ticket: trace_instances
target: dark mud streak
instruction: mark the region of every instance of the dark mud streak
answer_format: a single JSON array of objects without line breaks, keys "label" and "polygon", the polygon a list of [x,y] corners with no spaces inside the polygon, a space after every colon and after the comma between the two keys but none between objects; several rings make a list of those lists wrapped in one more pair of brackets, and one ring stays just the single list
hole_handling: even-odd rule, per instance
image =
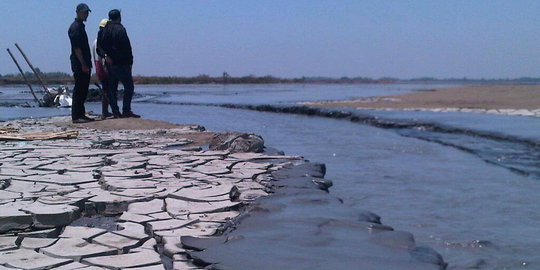
[{"label": "dark mud streak", "polygon": [[403,136],[414,138],[422,140],[429,142],[437,143],[446,146],[453,147],[460,150],[468,153],[474,155],[483,160],[487,163],[505,168],[515,173],[520,175],[525,176],[535,175],[540,178],[540,175],[536,173],[531,173],[514,167],[501,164],[485,158],[482,155],[475,151],[466,147],[465,147],[451,143],[448,143],[441,140],[432,139],[421,137],[413,136],[411,135],[399,134]]},{"label": "dark mud streak", "polygon": [[536,147],[540,147],[540,142],[535,141],[522,138],[518,138],[501,134],[465,129],[454,128],[434,123],[427,123],[411,121],[385,119],[365,114],[351,112],[342,110],[340,111],[321,108],[315,108],[304,106],[261,105],[248,105],[226,104],[219,104],[214,106],[239,109],[246,109],[260,111],[282,113],[299,114],[303,115],[324,117],[329,118],[350,120],[352,122],[357,122],[381,128],[390,129],[419,129],[444,133],[461,134],[470,136],[481,137],[496,140],[500,140],[527,144]]},{"label": "dark mud streak", "polygon": [[264,112],[268,112],[292,114],[304,115],[347,120],[386,129],[421,129],[425,130],[445,133],[462,134],[470,136],[481,137],[495,140],[499,140],[527,144],[534,147],[540,147],[540,142],[523,138],[520,138],[492,132],[487,132],[475,130],[455,128],[435,123],[385,119],[370,115],[356,112],[352,112],[345,110],[337,110],[322,108],[315,108],[307,106],[285,105],[274,105],[266,104],[260,105],[238,104],[195,103],[187,102],[170,102],[150,100],[141,103],[163,104],[168,105],[203,106],[220,107],[225,108],[251,110]]},{"label": "dark mud streak", "polygon": [[[176,105],[203,106],[222,107],[222,108],[252,110],[263,112],[284,113],[328,118],[344,120],[348,120],[354,123],[359,123],[385,129],[406,130],[413,130],[435,132],[443,134],[457,134],[481,139],[514,143],[526,148],[530,153],[540,153],[540,142],[524,138],[520,138],[497,133],[451,127],[435,123],[386,119],[357,112],[352,112],[345,110],[340,110],[291,105],[271,105],[267,104],[261,105],[237,104],[194,103],[184,102],[164,102],[163,101],[144,101],[148,103]],[[436,139],[427,138],[410,134],[406,134],[398,133],[402,136],[414,138],[456,148],[479,157],[487,163],[505,168],[515,173],[526,176],[533,175],[540,180],[540,173],[521,169],[505,164],[494,161],[481,154],[474,149]],[[535,154],[534,158],[540,161],[540,157]]]}]

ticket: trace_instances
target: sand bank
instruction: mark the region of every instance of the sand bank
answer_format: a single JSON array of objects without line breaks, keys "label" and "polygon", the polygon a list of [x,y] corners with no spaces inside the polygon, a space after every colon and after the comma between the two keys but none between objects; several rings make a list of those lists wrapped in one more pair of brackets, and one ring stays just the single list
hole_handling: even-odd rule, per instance
[{"label": "sand bank", "polygon": [[439,89],[424,89],[417,92],[402,95],[374,97],[349,100],[326,101],[320,102],[305,102],[301,104],[317,107],[348,107],[366,109],[418,110],[445,111],[481,112],[499,114],[535,116],[540,116],[540,85],[484,85],[480,86],[469,86]]}]

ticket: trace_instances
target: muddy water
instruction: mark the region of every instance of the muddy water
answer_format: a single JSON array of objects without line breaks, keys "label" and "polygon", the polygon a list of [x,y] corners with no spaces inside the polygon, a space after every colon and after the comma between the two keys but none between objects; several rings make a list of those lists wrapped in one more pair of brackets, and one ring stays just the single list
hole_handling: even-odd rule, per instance
[{"label": "muddy water", "polygon": [[[372,127],[343,120],[228,109],[212,107],[162,105],[159,115],[152,116],[169,122],[181,117],[182,121],[201,123],[211,130],[240,130],[259,133],[266,139],[266,144],[284,150],[288,154],[298,154],[327,165],[327,178],[335,180],[330,192],[343,199],[347,205],[362,210],[372,210],[383,217],[383,223],[413,233],[418,241],[434,248],[441,253],[450,266],[466,266],[477,265],[482,269],[515,269],[530,265],[530,270],[539,267],[540,227],[535,225],[540,221],[540,206],[536,203],[540,185],[539,179],[513,172],[503,167],[488,163],[479,156],[453,147],[409,136],[402,136],[400,131]],[[155,105],[137,104],[144,110]],[[510,142],[507,151],[512,151]],[[498,146],[506,147],[504,142]],[[470,138],[463,138],[464,142]]]},{"label": "muddy water", "polygon": [[[148,86],[137,88],[148,94],[145,102],[133,104],[134,110],[146,118],[181,123],[198,123],[213,131],[234,130],[252,132],[262,135],[267,145],[283,150],[288,154],[300,154],[311,160],[327,164],[327,178],[334,181],[331,193],[343,199],[347,206],[360,210],[370,210],[382,216],[383,223],[414,234],[417,242],[430,246],[442,254],[450,269],[458,267],[476,267],[480,269],[540,269],[540,205],[536,202],[540,189],[540,180],[534,172],[540,166],[538,149],[515,140],[505,140],[504,136],[536,142],[540,133],[540,120],[528,117],[441,113],[387,112],[361,112],[392,121],[413,120],[423,123],[434,123],[451,127],[501,135],[487,142],[484,137],[457,133],[439,133],[421,129],[385,129],[347,120],[206,106],[178,105],[184,103],[211,104],[231,103],[248,104],[280,103],[303,100],[322,100],[405,93],[418,87],[435,88],[430,85],[338,86],[301,86],[289,85],[245,86]],[[33,115],[66,114],[65,110],[26,108],[1,108],[3,119]],[[516,151],[521,153],[508,164],[497,160],[515,155]],[[88,108],[98,112],[100,104],[89,104]],[[10,92],[0,88],[0,92]]]}]

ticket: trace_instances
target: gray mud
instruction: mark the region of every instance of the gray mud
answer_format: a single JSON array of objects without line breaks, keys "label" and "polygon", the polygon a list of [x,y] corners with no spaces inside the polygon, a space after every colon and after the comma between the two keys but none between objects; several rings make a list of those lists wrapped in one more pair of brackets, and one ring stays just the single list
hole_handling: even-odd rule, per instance
[{"label": "gray mud", "polygon": [[276,187],[272,195],[255,201],[243,215],[236,219],[235,228],[218,237],[209,238],[181,237],[184,246],[189,249],[188,253],[198,266],[213,269],[390,269],[444,269],[447,265],[440,254],[430,248],[416,245],[412,234],[395,230],[391,227],[380,224],[380,217],[372,212],[354,210],[345,206],[340,200],[313,183],[321,180],[324,175],[324,165],[315,163],[307,163],[300,165],[287,167],[271,174],[271,184]]}]

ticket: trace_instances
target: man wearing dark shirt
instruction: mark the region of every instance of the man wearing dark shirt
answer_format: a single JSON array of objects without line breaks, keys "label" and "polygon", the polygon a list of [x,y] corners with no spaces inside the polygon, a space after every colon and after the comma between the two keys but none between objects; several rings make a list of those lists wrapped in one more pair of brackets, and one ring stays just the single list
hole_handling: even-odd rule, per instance
[{"label": "man wearing dark shirt", "polygon": [[[109,12],[109,20],[103,32],[100,44],[104,54],[109,74],[109,90],[108,92],[109,102],[115,118],[125,118],[129,117],[140,118],[140,116],[135,114],[131,111],[131,102],[134,91],[134,87],[132,75],[132,71],[133,59],[132,50],[129,38],[125,29],[121,23],[121,15],[119,10],[114,9]],[[117,91],[119,81],[123,83],[124,89],[122,115],[117,104]]]},{"label": "man wearing dark shirt", "polygon": [[73,91],[72,114],[72,121],[75,123],[82,123],[95,120],[85,115],[85,110],[84,103],[87,97],[92,65],[91,60],[91,55],[87,36],[83,22],[86,21],[88,16],[91,11],[87,5],[82,3],[77,6],[76,11],[77,16],[69,28],[68,33],[71,45],[71,55],[70,57],[72,70],[74,74],[75,84]]}]

